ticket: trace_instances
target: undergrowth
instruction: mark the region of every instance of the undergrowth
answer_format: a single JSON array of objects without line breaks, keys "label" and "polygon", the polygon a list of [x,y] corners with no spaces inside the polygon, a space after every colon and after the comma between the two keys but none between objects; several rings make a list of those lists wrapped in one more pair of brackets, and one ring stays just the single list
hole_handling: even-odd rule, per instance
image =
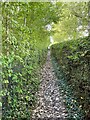
[{"label": "undergrowth", "polygon": [[77,98],[74,97],[73,94],[72,88],[73,89],[70,85],[69,87],[66,79],[68,78],[66,78],[64,73],[61,67],[59,66],[58,65],[55,59],[56,58],[52,58],[52,62],[54,69],[54,71],[58,79],[58,82],[57,80],[59,87],[59,89],[62,94],[63,98],[63,101],[66,105],[66,109],[68,113],[67,120],[83,120],[84,116],[84,113],[79,105],[77,101]]},{"label": "undergrowth", "polygon": [[79,105],[80,109],[82,109],[84,113],[85,118],[83,119],[85,120],[89,120],[90,118],[90,38],[88,37],[84,38],[81,38],[77,40],[72,40],[56,44],[52,45],[51,48],[51,54],[55,59],[58,64],[62,69],[66,78],[67,84],[68,87],[72,88],[73,94],[74,97],[77,98],[77,101]]},{"label": "undergrowth", "polygon": [[[42,51],[40,55],[40,50],[38,54],[37,53],[38,61],[31,59],[30,56],[26,56],[28,57],[28,61],[25,60],[25,59],[15,55],[13,52],[8,57],[3,55],[2,58],[2,66],[3,64],[2,73],[2,91],[0,91],[0,95],[2,95],[2,120],[30,120],[31,115],[31,111],[33,106],[36,102],[37,98],[36,98],[35,94],[37,91],[38,90],[40,81],[38,80],[40,79],[38,74],[38,70],[39,70],[46,60],[47,49],[43,51]],[[32,57],[35,57],[36,59],[36,55]]]}]

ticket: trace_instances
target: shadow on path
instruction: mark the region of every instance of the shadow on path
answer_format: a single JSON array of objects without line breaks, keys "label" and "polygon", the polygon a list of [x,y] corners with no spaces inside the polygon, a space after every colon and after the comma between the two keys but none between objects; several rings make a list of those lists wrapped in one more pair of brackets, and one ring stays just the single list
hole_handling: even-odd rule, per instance
[{"label": "shadow on path", "polygon": [[30,120],[66,120],[67,113],[65,107],[65,105],[64,105],[62,96],[59,90],[58,84],[57,83],[57,79],[54,72],[51,61],[50,55],[50,51],[49,51],[47,56],[47,60],[41,71],[41,82],[39,90],[37,94],[38,99],[37,102],[35,109],[32,112],[32,119]]}]

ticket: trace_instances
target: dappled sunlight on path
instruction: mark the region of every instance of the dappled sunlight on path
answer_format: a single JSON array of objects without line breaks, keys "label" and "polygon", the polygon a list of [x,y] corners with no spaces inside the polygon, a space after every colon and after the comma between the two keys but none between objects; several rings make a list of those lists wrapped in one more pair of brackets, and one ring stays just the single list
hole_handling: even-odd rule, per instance
[{"label": "dappled sunlight on path", "polygon": [[35,108],[32,113],[32,120],[66,120],[67,113],[65,107],[65,105],[64,105],[62,96],[59,90],[58,84],[57,83],[57,79],[54,72],[51,62],[50,55],[50,51],[49,51],[47,56],[47,60],[42,70],[41,71],[41,82],[39,90],[37,94],[38,98],[36,107]]}]

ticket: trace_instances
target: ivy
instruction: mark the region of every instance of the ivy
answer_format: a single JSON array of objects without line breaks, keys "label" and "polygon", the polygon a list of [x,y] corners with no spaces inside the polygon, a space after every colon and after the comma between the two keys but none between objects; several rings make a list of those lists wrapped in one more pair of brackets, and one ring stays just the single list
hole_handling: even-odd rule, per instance
[{"label": "ivy", "polygon": [[55,22],[58,18],[59,17],[55,16],[57,10],[53,8],[51,3],[35,3],[31,2],[26,3],[16,2],[5,2],[0,4],[2,4],[2,16],[3,20],[2,25],[2,46],[3,44],[2,53],[2,92],[0,93],[2,96],[2,102],[3,100],[2,107],[2,119],[7,120],[8,120],[30,119],[31,111],[31,110],[36,101],[35,93],[37,92],[40,83],[40,79],[38,73],[38,72],[40,68],[44,63],[46,59],[47,50],[47,46],[49,45],[48,33],[45,29],[45,26],[55,20]]},{"label": "ivy", "polygon": [[[67,107],[70,111],[69,111],[71,118],[75,119],[76,120],[87,119],[85,120],[89,119],[90,108],[89,107],[89,91],[90,81],[89,83],[90,74],[89,69],[90,71],[90,44],[89,37],[84,37],[86,38],[80,38],[76,40],[73,40],[59,43],[51,45],[51,50],[52,58],[53,56],[58,67],[58,70],[56,70],[56,67],[55,68],[56,74],[59,79],[60,87],[61,85],[64,90],[64,94],[62,95],[66,94],[65,99],[66,99],[66,103]],[[78,109],[77,108],[78,113],[76,113],[72,110],[76,109],[75,105],[76,105]],[[62,73],[62,70],[64,75],[63,74],[60,78],[60,74]],[[78,106],[75,104],[77,103],[72,101],[77,101],[78,105]],[[73,118],[74,114],[75,114],[76,118]],[[72,97],[73,95],[73,99]],[[71,110],[71,114],[70,112]],[[63,77],[65,78],[62,78]],[[84,115],[81,115],[82,114]]]}]

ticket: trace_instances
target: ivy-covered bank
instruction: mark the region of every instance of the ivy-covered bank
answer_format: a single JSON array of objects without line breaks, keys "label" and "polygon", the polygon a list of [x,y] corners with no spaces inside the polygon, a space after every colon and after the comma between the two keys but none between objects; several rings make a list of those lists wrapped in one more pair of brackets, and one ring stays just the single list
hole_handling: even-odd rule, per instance
[{"label": "ivy-covered bank", "polygon": [[[90,84],[90,38],[88,37],[84,38],[81,38],[77,40],[73,40],[65,42],[59,43],[52,45],[51,50],[51,54],[52,56],[55,60],[57,64],[58,68],[61,68],[58,71],[61,69],[62,69],[63,72],[66,80],[66,83],[63,77],[62,79],[60,76],[62,74],[59,72],[57,72],[57,77],[60,78],[59,81],[60,85],[62,85],[66,94],[66,103],[68,107],[68,108],[73,109],[72,112],[73,118],[75,115],[77,116],[76,119],[74,117],[73,119],[77,120],[85,119],[83,120],[89,120],[90,118]],[[75,107],[78,102],[78,110],[79,110],[78,114],[73,114],[73,111],[77,111],[77,108]],[[78,115],[79,113],[83,113],[83,116],[82,114],[81,119]],[[72,92],[73,94],[73,98],[75,99],[72,99]],[[82,111],[84,112],[79,112]],[[84,114],[84,118],[83,117]]]},{"label": "ivy-covered bank", "polygon": [[[3,2],[5,3],[1,3],[2,9],[2,20],[3,18],[2,25],[2,55],[1,53],[2,59],[2,91],[0,91],[0,96],[2,96],[2,120],[30,120],[31,109],[34,104],[36,100],[35,94],[38,89],[39,83],[39,77],[38,72],[41,66],[45,62],[46,58],[47,50],[48,43],[49,45],[48,33],[45,27],[51,20],[55,18],[54,15],[55,13],[53,7],[52,9],[52,4],[48,3],[42,3],[34,2],[36,3],[30,2]],[[53,13],[53,17],[47,18],[48,13],[51,17]],[[48,11],[45,10],[48,9]]]},{"label": "ivy-covered bank", "polygon": [[55,73],[58,79],[57,81],[59,86],[60,93],[62,94],[63,98],[63,102],[65,103],[67,112],[68,112],[67,120],[83,120],[84,118],[84,114],[81,108],[80,106],[79,108],[79,102],[78,104],[77,99],[73,94],[73,90],[72,92],[73,88],[72,87],[68,85],[67,80],[67,78],[66,78],[61,66],[59,65],[54,57],[52,57],[52,62],[54,70]]},{"label": "ivy-covered bank", "polygon": [[[2,66],[3,64],[2,72],[3,70],[2,77],[2,96],[2,102],[3,100],[2,107],[2,120],[16,120],[14,119],[21,120],[26,119],[26,120],[30,119],[30,116],[31,110],[37,99],[36,100],[35,93],[37,92],[39,85],[39,72],[38,72],[40,68],[44,62],[45,61],[47,52],[45,51],[41,52],[42,55],[40,57],[40,53],[37,54],[37,58],[39,55],[38,62],[34,61],[36,60],[32,58],[31,59],[29,55],[26,57],[28,57],[28,61],[24,60],[26,59],[17,55],[14,55],[14,53],[12,53],[7,57],[3,55],[2,58]],[[36,54],[35,56],[32,57],[36,57]]]}]

